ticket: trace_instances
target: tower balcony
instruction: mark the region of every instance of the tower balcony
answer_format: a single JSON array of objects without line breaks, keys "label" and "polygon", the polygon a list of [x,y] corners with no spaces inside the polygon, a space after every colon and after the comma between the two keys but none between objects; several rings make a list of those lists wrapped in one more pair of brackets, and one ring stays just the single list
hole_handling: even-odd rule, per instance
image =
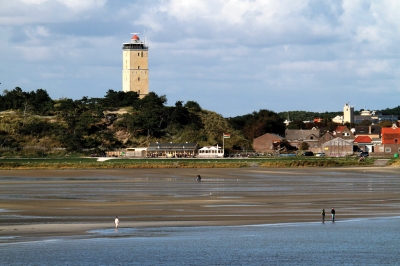
[{"label": "tower balcony", "polygon": [[125,50],[148,50],[148,46],[147,46],[143,43],[123,43],[123,45],[122,49]]}]

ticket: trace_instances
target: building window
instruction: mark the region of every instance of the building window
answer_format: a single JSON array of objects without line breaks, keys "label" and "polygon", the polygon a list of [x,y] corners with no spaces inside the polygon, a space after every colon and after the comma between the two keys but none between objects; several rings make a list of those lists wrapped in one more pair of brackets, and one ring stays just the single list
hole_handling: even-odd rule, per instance
[{"label": "building window", "polygon": [[141,52],[141,57],[143,57],[143,52]]},{"label": "building window", "polygon": [[390,153],[391,152],[391,148],[385,148],[385,152]]},{"label": "building window", "polygon": [[138,81],[140,81],[140,77],[138,77]]},{"label": "building window", "polygon": [[394,139],[394,141],[397,145],[398,142],[398,139]]},{"label": "building window", "polygon": [[140,56],[139,52],[138,55],[139,56]]},{"label": "building window", "polygon": [[138,66],[138,69],[140,69],[140,66]]}]

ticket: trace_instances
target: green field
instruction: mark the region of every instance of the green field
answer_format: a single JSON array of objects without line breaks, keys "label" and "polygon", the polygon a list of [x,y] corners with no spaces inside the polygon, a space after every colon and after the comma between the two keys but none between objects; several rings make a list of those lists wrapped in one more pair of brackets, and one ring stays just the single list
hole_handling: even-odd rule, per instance
[{"label": "green field", "polygon": [[338,158],[320,157],[274,157],[252,158],[238,158],[216,159],[191,159],[147,158],[134,159],[122,158],[102,158],[107,160],[98,162],[98,158],[66,157],[68,158],[51,158],[47,159],[41,158],[0,158],[0,169],[102,169],[133,168],[227,168],[250,167],[333,167],[356,166],[369,166],[374,165],[375,158],[368,158],[363,162],[359,162],[357,157]]}]

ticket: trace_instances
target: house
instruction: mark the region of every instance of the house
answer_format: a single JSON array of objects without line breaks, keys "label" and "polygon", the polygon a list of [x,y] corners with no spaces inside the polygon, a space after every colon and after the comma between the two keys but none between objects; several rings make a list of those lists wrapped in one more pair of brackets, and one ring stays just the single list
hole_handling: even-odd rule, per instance
[{"label": "house", "polygon": [[381,131],[381,127],[377,125],[371,125],[369,126],[357,126],[353,129],[355,129],[354,134],[357,136],[368,136],[372,139],[375,138],[380,138]]},{"label": "house", "polygon": [[344,122],[344,117],[342,116],[337,115],[337,116],[332,119],[332,122],[339,124],[343,124]]},{"label": "house", "polygon": [[354,146],[357,146],[357,149],[355,150],[361,150],[365,152],[373,152],[373,146],[372,139],[368,136],[357,136],[353,142]]},{"label": "house", "polygon": [[147,156],[147,148],[126,148],[125,155],[127,157],[141,157],[143,158]]},{"label": "house", "polygon": [[154,157],[177,158],[192,158],[196,156],[197,155],[198,147],[197,143],[187,143],[189,142],[183,143],[161,143],[155,142],[157,143],[151,143],[147,149],[147,156],[150,157]]},{"label": "house", "polygon": [[[332,133],[328,131],[329,132],[327,132],[320,137],[319,140],[320,147],[322,147],[323,144],[335,138],[335,137]],[[323,152],[322,150],[321,152]]]},{"label": "house", "polygon": [[323,152],[328,156],[335,157],[342,157],[350,155],[354,154],[353,153],[353,142],[349,140],[345,140],[339,137],[337,137],[327,142],[322,145]]},{"label": "house", "polygon": [[217,145],[218,146],[205,146],[198,150],[197,158],[223,158],[224,156],[224,152],[221,147]]},{"label": "house", "polygon": [[267,133],[263,135],[254,139],[253,142],[253,148],[256,152],[265,153],[272,153],[279,149],[280,148],[280,144],[284,138],[275,134],[269,133]]},{"label": "house", "polygon": [[143,148],[130,148],[122,149],[111,151],[106,151],[106,156],[109,157],[138,157],[145,158],[147,155],[147,148],[145,147]]},{"label": "house", "polygon": [[355,137],[352,131],[345,126],[343,125],[339,126],[338,126],[333,133],[333,134],[335,137],[339,137],[343,139],[350,140],[354,140],[355,138]]},{"label": "house", "polygon": [[320,146],[319,142],[320,130],[314,127],[313,129],[309,130],[294,130],[286,129],[285,132],[285,138],[290,144],[291,145],[299,149],[301,145],[302,142],[306,142],[309,146],[310,151],[319,151]]},{"label": "house", "polygon": [[358,123],[359,123],[365,120],[369,121],[374,124],[376,124],[383,121],[389,121],[393,123],[397,123],[399,118],[399,116],[397,115],[384,115],[380,112],[375,111],[363,110],[361,113],[361,115],[355,116],[355,122]]},{"label": "house", "polygon": [[392,127],[388,128],[382,128],[381,131],[381,146],[377,146],[375,150],[375,152],[377,152],[387,154],[393,154],[397,153],[397,155],[400,151],[400,128],[399,128],[394,124]]}]

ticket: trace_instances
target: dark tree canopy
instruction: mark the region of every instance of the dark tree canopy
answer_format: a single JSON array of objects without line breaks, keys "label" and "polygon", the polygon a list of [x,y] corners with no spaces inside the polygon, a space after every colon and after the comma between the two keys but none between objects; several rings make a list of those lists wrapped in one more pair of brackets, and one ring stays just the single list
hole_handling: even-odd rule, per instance
[{"label": "dark tree canopy", "polygon": [[243,134],[247,139],[251,141],[256,138],[266,133],[272,133],[280,135],[284,134],[285,126],[281,117],[276,113],[272,111],[264,109],[245,116],[241,116],[229,119],[229,122],[235,129],[242,130]]}]

